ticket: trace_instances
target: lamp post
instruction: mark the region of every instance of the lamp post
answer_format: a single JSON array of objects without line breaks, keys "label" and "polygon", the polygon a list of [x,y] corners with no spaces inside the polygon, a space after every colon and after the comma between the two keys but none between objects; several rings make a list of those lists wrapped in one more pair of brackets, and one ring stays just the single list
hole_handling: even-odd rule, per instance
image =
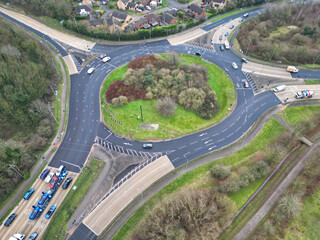
[{"label": "lamp post", "polygon": [[24,176],[14,167],[16,166],[12,164],[8,165],[19,175],[24,179]]},{"label": "lamp post", "polygon": [[142,105],[140,103],[140,108],[141,116],[141,120],[143,123],[143,118],[142,109]]}]

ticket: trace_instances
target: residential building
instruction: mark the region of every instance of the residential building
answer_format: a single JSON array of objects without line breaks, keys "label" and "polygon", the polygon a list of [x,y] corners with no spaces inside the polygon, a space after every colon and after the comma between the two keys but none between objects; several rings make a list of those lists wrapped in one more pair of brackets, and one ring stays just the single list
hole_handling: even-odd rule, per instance
[{"label": "residential building", "polygon": [[135,24],[133,23],[129,23],[131,24],[126,25],[124,28],[125,33],[128,33],[133,32],[137,30]]},{"label": "residential building", "polygon": [[94,20],[89,20],[89,21],[91,28],[94,28],[99,27],[104,25],[105,23],[104,19],[96,19]]},{"label": "residential building", "polygon": [[202,8],[194,4],[190,4],[192,5],[188,6],[189,12],[190,13],[194,14],[195,18],[204,18],[206,15],[206,11]]},{"label": "residential building", "polygon": [[140,18],[137,22],[136,20],[135,25],[136,29],[140,29],[143,28],[144,25],[148,24],[148,20],[144,17]]},{"label": "residential building", "polygon": [[129,2],[129,0],[118,0],[117,3],[118,8],[124,10],[126,10],[127,5]]},{"label": "residential building", "polygon": [[137,5],[136,3],[132,2],[128,2],[127,6],[125,7],[129,10],[135,11],[135,9]]},{"label": "residential building", "polygon": [[215,8],[215,9],[219,10],[224,8],[227,2],[227,0],[212,0],[211,3],[211,7]]},{"label": "residential building", "polygon": [[82,16],[88,16],[93,10],[89,7],[86,5],[78,5],[80,6],[75,6],[73,9],[76,14]]},{"label": "residential building", "polygon": [[132,18],[129,14],[121,12],[115,11],[109,16],[114,20],[115,20],[126,23],[130,23],[129,22]]},{"label": "residential building", "polygon": [[170,25],[178,23],[178,19],[174,17],[170,14],[166,12],[165,14],[164,12],[164,14],[160,16],[161,22],[165,25]]}]

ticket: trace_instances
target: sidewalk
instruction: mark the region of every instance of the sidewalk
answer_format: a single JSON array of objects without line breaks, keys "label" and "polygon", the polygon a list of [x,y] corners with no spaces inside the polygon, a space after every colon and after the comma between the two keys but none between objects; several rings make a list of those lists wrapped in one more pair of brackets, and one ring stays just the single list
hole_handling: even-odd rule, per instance
[{"label": "sidewalk", "polygon": [[14,195],[0,210],[0,218],[2,218],[17,201],[20,200],[27,190],[30,185],[33,181],[40,169],[45,165],[51,160],[55,153],[54,149],[58,147],[60,143],[62,134],[61,134],[64,129],[65,111],[66,99],[67,83],[67,79],[64,67],[59,57],[61,55],[54,55],[59,63],[62,70],[63,78],[63,86],[61,98],[61,114],[59,126],[58,130],[56,135],[52,141],[51,145],[42,156],[42,157],[31,170],[29,179],[26,180],[21,183],[18,189]]}]

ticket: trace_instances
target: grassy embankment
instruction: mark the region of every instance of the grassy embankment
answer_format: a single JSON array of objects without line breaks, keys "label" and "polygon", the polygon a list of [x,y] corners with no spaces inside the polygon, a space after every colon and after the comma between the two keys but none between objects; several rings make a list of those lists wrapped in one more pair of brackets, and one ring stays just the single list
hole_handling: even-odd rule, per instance
[{"label": "grassy embankment", "polygon": [[66,226],[72,215],[77,208],[81,203],[84,197],[88,192],[90,188],[100,174],[105,164],[104,162],[99,160],[91,159],[89,165],[83,168],[83,172],[79,175],[74,184],[77,188],[76,190],[70,189],[67,195],[53,216],[51,221],[46,231],[43,236],[43,239],[53,240],[56,239],[64,239],[66,236]]},{"label": "grassy embankment", "polygon": [[[229,156],[213,161],[186,173],[174,181],[161,190],[150,199],[128,220],[114,237],[114,240],[126,239],[132,232],[134,228],[148,213],[152,208],[168,196],[168,195],[176,192],[187,185],[196,184],[201,188],[212,187],[212,182],[210,185],[210,180],[208,181],[210,174],[210,169],[213,164],[219,163],[237,168],[243,165],[249,166],[248,165],[252,164],[250,156],[256,152],[264,150],[276,140],[286,130],[275,120],[271,119],[263,128],[256,138],[251,143],[235,153]],[[251,184],[247,187],[235,193],[227,195],[236,203],[238,210],[243,205],[256,190],[264,179],[264,177]]]},{"label": "grassy embankment", "polygon": [[[207,63],[201,60],[201,58],[189,55],[181,55],[181,61],[189,64],[194,63],[202,65],[208,68],[209,74],[208,84],[215,91],[220,109],[214,117],[208,121],[201,118],[193,112],[189,111],[178,105],[175,114],[170,117],[161,116],[157,111],[155,107],[157,100],[143,101],[144,100],[133,101],[128,104],[117,108],[107,104],[105,100],[105,92],[109,85],[116,80],[121,79],[127,68],[126,65],[115,70],[108,76],[101,89],[101,100],[103,103],[102,110],[105,122],[108,127],[114,126],[113,131],[118,134],[133,139],[143,140],[154,139],[165,139],[179,137],[211,126],[219,122],[231,112],[227,109],[235,103],[236,95],[233,83],[221,69],[215,65]],[[140,115],[140,104],[142,105],[143,113],[143,119],[145,123],[150,123],[159,124],[159,128],[158,131],[145,130],[140,129],[141,120],[136,118]],[[106,108],[115,114],[112,117],[122,123],[122,125],[110,120],[111,114],[104,109]]]}]

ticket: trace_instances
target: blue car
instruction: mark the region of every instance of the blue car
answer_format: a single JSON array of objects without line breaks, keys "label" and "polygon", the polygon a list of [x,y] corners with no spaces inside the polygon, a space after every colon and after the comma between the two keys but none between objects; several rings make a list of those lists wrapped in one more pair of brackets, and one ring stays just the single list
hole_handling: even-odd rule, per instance
[{"label": "blue car", "polygon": [[31,206],[34,208],[32,212],[29,217],[30,220],[33,220],[39,218],[43,211],[43,209],[38,206]]},{"label": "blue car", "polygon": [[40,177],[43,181],[49,173],[51,171],[49,169],[45,169],[40,176]]},{"label": "blue car", "polygon": [[35,190],[32,188],[31,189],[30,188],[26,194],[25,194],[23,198],[26,200],[27,200],[31,197]]},{"label": "blue car", "polygon": [[56,208],[54,205],[52,206],[51,207],[45,216],[46,219],[49,219],[53,214],[56,209]]},{"label": "blue car", "polygon": [[228,32],[227,33],[226,31],[225,36],[228,36]]}]

